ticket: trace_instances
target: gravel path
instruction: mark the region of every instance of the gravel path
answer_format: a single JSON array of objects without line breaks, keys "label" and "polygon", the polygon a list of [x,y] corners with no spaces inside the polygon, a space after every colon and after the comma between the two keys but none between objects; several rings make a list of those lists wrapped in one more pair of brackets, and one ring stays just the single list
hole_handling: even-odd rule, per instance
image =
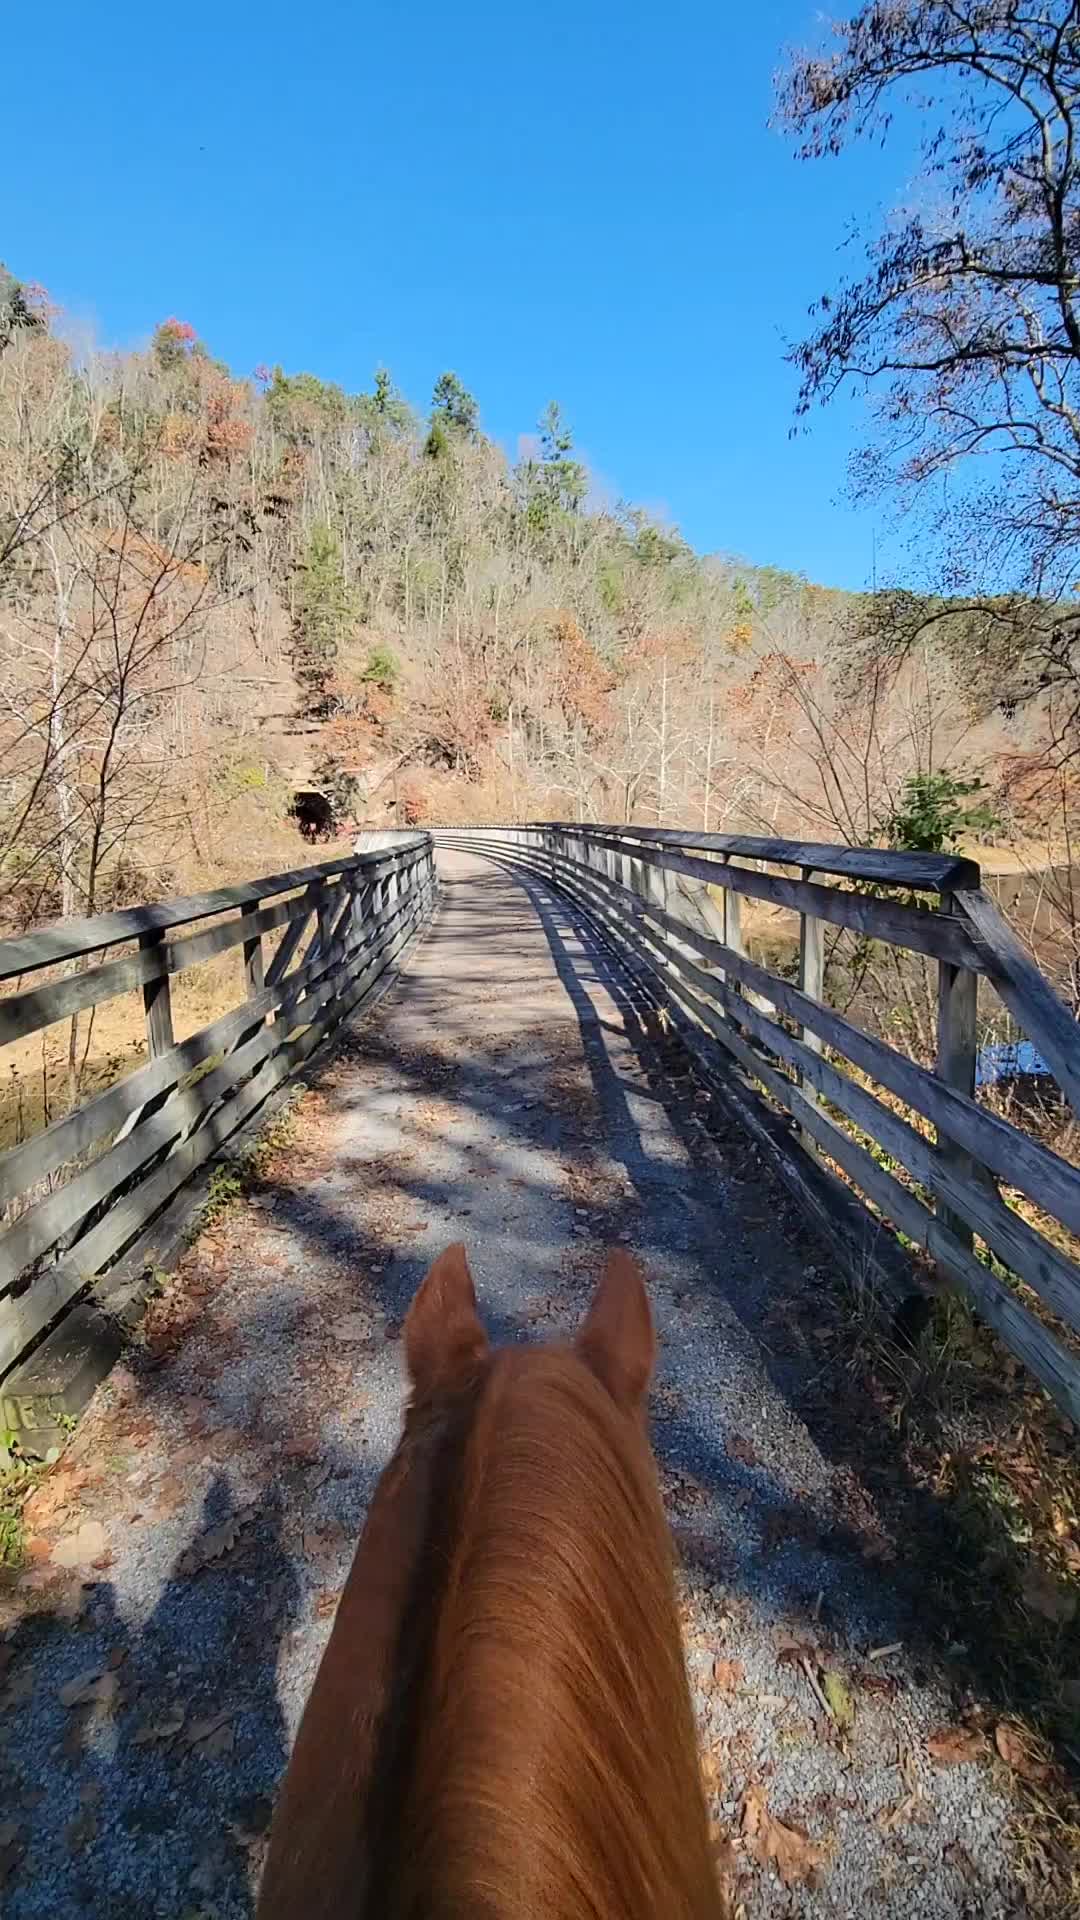
[{"label": "gravel path", "polygon": [[503,1341],[572,1329],[611,1239],[631,1243],[649,1272],[662,1351],[653,1404],[655,1443],[680,1556],[687,1648],[710,1790],[746,1915],[1008,1915],[1022,1910],[1007,1868],[1010,1802],[986,1761],[938,1765],[956,1746],[933,1736],[957,1718],[947,1679],[919,1639],[900,1583],[882,1561],[876,1511],[854,1463],[828,1456],[795,1413],[768,1335],[770,1293],[804,1258],[771,1209],[744,1145],[708,1146],[694,1131],[694,1086],[661,1084],[640,1012],[604,952],[563,904],[472,856],[444,854],[441,914],[392,996],[341,1044],[302,1104],[292,1137],[255,1189],[205,1232],[148,1318],[146,1342],[100,1391],[62,1462],[29,1504],[29,1567],[0,1596],[0,1872],[5,1920],[249,1915],[269,1808],[348,1567],[371,1488],[396,1440],[403,1394],[400,1321],[426,1264],[451,1238],[465,1238],[490,1332]]}]

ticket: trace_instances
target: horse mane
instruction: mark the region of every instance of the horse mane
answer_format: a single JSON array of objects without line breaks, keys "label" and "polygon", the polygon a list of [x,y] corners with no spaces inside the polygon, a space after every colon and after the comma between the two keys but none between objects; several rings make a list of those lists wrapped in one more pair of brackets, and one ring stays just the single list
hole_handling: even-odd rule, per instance
[{"label": "horse mane", "polygon": [[468,1406],[419,1560],[405,1630],[412,1647],[410,1694],[382,1787],[368,1912],[396,1920],[480,1919],[611,1920],[652,1913],[670,1920],[717,1914],[719,1905],[697,1770],[695,1738],[674,1601],[670,1543],[643,1424],[622,1412],[582,1359],[569,1348],[500,1351],[470,1386]]},{"label": "horse mane", "polygon": [[609,1289],[599,1321],[595,1309],[575,1345],[488,1350],[479,1329],[432,1272],[426,1314],[417,1315],[409,1364],[416,1384],[398,1451],[380,1480],[297,1739],[273,1825],[257,1920],[523,1920],[718,1920],[724,1910],[713,1868],[675,1600],[670,1542],[641,1408],[649,1362],[634,1372],[633,1343],[652,1336],[643,1290],[640,1323],[633,1289]]}]

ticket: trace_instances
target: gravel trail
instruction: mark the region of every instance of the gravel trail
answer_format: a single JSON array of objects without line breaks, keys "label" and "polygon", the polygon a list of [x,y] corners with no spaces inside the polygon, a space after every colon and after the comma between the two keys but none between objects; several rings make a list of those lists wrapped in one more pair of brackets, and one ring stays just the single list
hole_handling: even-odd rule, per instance
[{"label": "gravel trail", "polygon": [[29,1503],[28,1567],[0,1592],[0,1900],[5,1919],[238,1920],[250,1914],[269,1808],[327,1634],[372,1487],[396,1440],[404,1392],[400,1322],[425,1265],[451,1238],[465,1239],[488,1329],[498,1341],[541,1337],[576,1326],[606,1246],[618,1237],[637,1250],[649,1276],[662,1350],[653,1399],[654,1438],[679,1555],[687,1650],[713,1807],[746,1915],[1008,1916],[1023,1910],[1008,1868],[1011,1801],[985,1758],[935,1765],[935,1732],[957,1721],[949,1676],[920,1635],[902,1582],[883,1558],[875,1503],[854,1461],[838,1462],[800,1420],[770,1336],[770,1298],[780,1279],[798,1283],[807,1259],[769,1199],[745,1143],[709,1144],[695,1130],[693,1083],[661,1081],[652,1047],[663,1042],[604,951],[565,903],[471,855],[443,853],[441,913],[391,996],[337,1046],[302,1103],[291,1136],[252,1191],[205,1231],[148,1317],[146,1341],[100,1390],[62,1462]]}]

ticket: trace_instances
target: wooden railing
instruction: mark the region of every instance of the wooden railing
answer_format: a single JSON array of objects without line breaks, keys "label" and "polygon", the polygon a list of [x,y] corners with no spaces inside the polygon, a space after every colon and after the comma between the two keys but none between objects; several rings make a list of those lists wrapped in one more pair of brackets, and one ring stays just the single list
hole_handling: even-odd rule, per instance
[{"label": "wooden railing", "polygon": [[[243,1126],[347,1013],[360,1008],[434,907],[436,884],[430,835],[401,833],[388,845],[208,894],[61,923],[0,945],[0,1067],[5,1046],[136,989],[142,991],[146,1060],[0,1156],[0,1370],[2,1377],[93,1283],[94,1301],[119,1313],[137,1280],[120,1260],[202,1164]],[[171,980],[236,947],[241,948],[243,1000],[179,1043],[174,1034]],[[263,942],[281,932],[272,952]]]},{"label": "wooden railing", "polygon": [[[977,986],[983,976],[1047,1063],[1072,1108],[1080,1113],[1080,1030],[982,889],[977,864],[966,859],[655,829],[554,823],[512,827],[437,830],[435,843],[481,852],[548,881],[578,904],[676,1021],[708,1074],[726,1057],[722,1088],[850,1268],[910,1293],[916,1271],[889,1227],[931,1255],[939,1273],[959,1288],[1074,1422],[1080,1420],[1080,1272],[1066,1250],[1080,1234],[1080,1171],[975,1097]],[[831,925],[930,959],[937,971],[937,1059],[930,1070],[824,1002],[824,929]],[[800,927],[798,985],[750,959],[742,933],[741,902],[745,897],[795,911]],[[1023,1217],[1005,1195],[1027,1196],[1048,1232]],[[1044,1317],[1023,1300],[1028,1287],[1049,1312]]]}]

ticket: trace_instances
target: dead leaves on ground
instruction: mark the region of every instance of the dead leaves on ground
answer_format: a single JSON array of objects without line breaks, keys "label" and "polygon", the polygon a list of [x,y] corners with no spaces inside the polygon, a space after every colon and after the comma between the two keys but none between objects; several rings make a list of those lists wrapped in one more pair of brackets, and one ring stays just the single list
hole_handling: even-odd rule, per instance
[{"label": "dead leaves on ground", "polygon": [[137,1729],[133,1737],[133,1745],[142,1746],[170,1741],[183,1727],[187,1710],[177,1702],[153,1719],[145,1722]]},{"label": "dead leaves on ground", "polygon": [[193,1721],[184,1734],[184,1744],[189,1750],[197,1748],[201,1758],[216,1758],[232,1751],[235,1743],[235,1731],[231,1724],[235,1709],[227,1708]]},{"label": "dead leaves on ground", "polygon": [[106,1713],[114,1712],[121,1699],[120,1676],[114,1667],[89,1669],[59,1688],[57,1696],[60,1704],[66,1708],[81,1707],[92,1707]]},{"label": "dead leaves on ground", "polygon": [[908,1792],[900,1801],[890,1808],[882,1808],[875,1817],[876,1824],[881,1832],[888,1834],[903,1826],[910,1824],[918,1818],[924,1806],[922,1795],[917,1788]]},{"label": "dead leaves on ground", "polygon": [[205,1567],[233,1550],[254,1513],[254,1505],[249,1505],[237,1509],[224,1520],[200,1535],[181,1557],[178,1563],[179,1574],[192,1577]]},{"label": "dead leaves on ground", "polygon": [[1013,1724],[1002,1722],[995,1728],[994,1741],[998,1754],[1010,1769],[1023,1779],[1033,1784],[1044,1784],[1049,1778],[1052,1770],[1048,1761],[1040,1757],[1030,1736],[1021,1728]]},{"label": "dead leaves on ground", "polygon": [[1051,1625],[1068,1625],[1075,1617],[1077,1610],[1077,1590],[1037,1565],[1028,1569],[1022,1582],[1022,1597],[1029,1610]]},{"label": "dead leaves on ground", "polygon": [[24,1834],[17,1822],[11,1819],[5,1819],[0,1824],[0,1891],[3,1887],[25,1853],[26,1845]]},{"label": "dead leaves on ground", "polygon": [[938,1729],[927,1738],[927,1750],[932,1761],[940,1768],[969,1763],[979,1759],[986,1749],[985,1737],[979,1729],[961,1726],[947,1726]]},{"label": "dead leaves on ground", "polygon": [[803,1829],[780,1820],[770,1812],[764,1786],[753,1782],[744,1793],[740,1817],[740,1833],[747,1849],[760,1866],[774,1865],[785,1887],[806,1886],[813,1890],[820,1886],[822,1873],[828,1857],[826,1847],[813,1841]]},{"label": "dead leaves on ground", "polygon": [[822,1673],[821,1688],[836,1726],[843,1735],[849,1732],[854,1725],[855,1709],[853,1698],[845,1679],[837,1669],[827,1669]]},{"label": "dead leaves on ground", "polygon": [[232,1724],[237,1708],[229,1707],[209,1713],[203,1713],[189,1722],[187,1718],[188,1708],[178,1701],[162,1709],[138,1728],[132,1738],[135,1746],[166,1745],[177,1739],[183,1750],[197,1753],[200,1759],[214,1759],[232,1752],[235,1744],[235,1730]]}]

